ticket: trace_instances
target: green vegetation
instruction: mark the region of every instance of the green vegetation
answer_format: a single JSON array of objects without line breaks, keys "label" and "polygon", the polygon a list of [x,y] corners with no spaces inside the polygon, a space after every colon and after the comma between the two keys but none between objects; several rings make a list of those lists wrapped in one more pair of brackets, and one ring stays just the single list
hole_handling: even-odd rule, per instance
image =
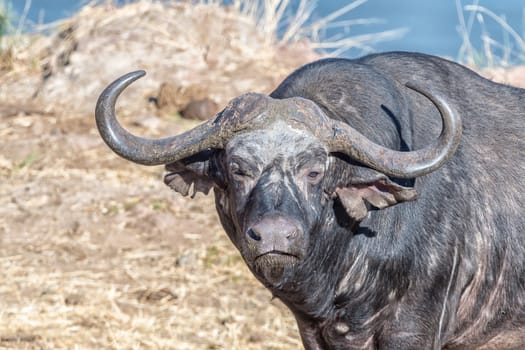
[{"label": "green vegetation", "polygon": [[[0,40],[9,32],[12,27],[12,6],[10,2],[6,1],[0,1]],[[1,45],[0,48],[1,50]]]},{"label": "green vegetation", "polygon": [[30,168],[40,157],[37,153],[33,152],[31,153],[30,153],[21,161],[15,166],[15,170],[19,170],[27,168]]},{"label": "green vegetation", "polygon": [[13,58],[12,43],[8,36],[13,33],[14,29],[14,25],[13,25],[15,16],[14,11],[10,2],[5,0],[0,0],[0,70],[10,70],[13,65]]}]

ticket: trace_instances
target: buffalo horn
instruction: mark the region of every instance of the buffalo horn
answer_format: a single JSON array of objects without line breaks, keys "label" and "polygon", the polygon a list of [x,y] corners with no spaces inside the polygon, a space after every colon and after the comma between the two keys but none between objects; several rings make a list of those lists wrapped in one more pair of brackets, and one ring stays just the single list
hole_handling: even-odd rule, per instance
[{"label": "buffalo horn", "polygon": [[[440,136],[431,144],[423,149],[407,152],[395,151],[376,144],[345,123],[331,119],[328,126],[332,131],[326,130],[330,137],[320,137],[326,141],[331,152],[344,154],[364,164],[389,176],[401,178],[413,178],[427,174],[439,168],[453,155],[459,144],[462,131],[460,118],[445,101],[441,96],[430,93],[412,84],[407,83],[407,87],[425,96],[437,107],[442,119],[442,130]],[[223,130],[218,118],[212,118],[206,122],[180,135],[159,139],[149,139],[136,136],[125,130],[118,122],[115,115],[116,100],[123,90],[132,83],[145,75],[145,71],[135,71],[127,74],[117,79],[106,88],[99,97],[96,108],[96,122],[103,139],[111,149],[124,158],[140,164],[149,165],[167,164],[193,155],[205,150],[213,148],[221,149],[236,131],[227,127]],[[313,129],[311,124],[306,128]]]},{"label": "buffalo horn", "polygon": [[147,165],[153,165],[166,164],[195,154],[210,148],[223,148],[219,125],[214,124],[214,118],[180,135],[159,139],[148,139],[136,136],[125,130],[118,122],[115,115],[115,106],[117,98],[127,86],[145,75],[145,71],[135,71],[122,76],[109,85],[101,94],[97,102],[95,114],[97,126],[103,139],[112,150],[124,158],[137,163]]},{"label": "buffalo horn", "polygon": [[364,164],[389,176],[401,178],[413,178],[427,174],[439,168],[453,155],[459,144],[462,132],[461,119],[451,108],[441,96],[432,94],[408,82],[407,87],[425,96],[434,104],[441,114],[442,122],[442,130],[440,136],[432,143],[423,149],[407,152],[396,151],[381,146],[368,139],[347,124],[339,121],[333,121],[333,133],[331,138],[327,140],[331,152],[340,152]]}]

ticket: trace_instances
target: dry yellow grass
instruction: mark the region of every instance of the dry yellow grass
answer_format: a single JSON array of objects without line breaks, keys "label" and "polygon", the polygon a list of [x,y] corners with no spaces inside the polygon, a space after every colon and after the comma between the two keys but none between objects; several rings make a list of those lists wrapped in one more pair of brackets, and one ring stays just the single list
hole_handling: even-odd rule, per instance
[{"label": "dry yellow grass", "polygon": [[249,90],[268,91],[294,67],[318,57],[306,42],[279,47],[260,32],[250,18],[215,4],[192,4],[185,2],[160,2],[144,0],[121,7],[105,6],[85,6],[76,16],[56,24],[56,34],[46,37],[35,37],[20,40],[19,46],[13,46],[13,68],[3,76],[0,94],[9,94],[16,100],[32,100],[42,105],[54,105],[84,112],[91,112],[95,101],[103,87],[118,76],[131,70],[144,69],[148,71],[148,77],[141,82],[139,87],[131,88],[121,106],[135,110],[144,110],[147,106],[147,96],[155,95],[162,82],[169,82],[181,87],[196,85],[205,87],[210,98],[222,106],[232,97]]},{"label": "dry yellow grass", "polygon": [[122,7],[87,6],[76,16],[58,25],[57,33],[49,37],[26,38],[13,48],[12,67],[0,73],[0,266],[3,275],[0,285],[0,349],[297,349],[300,345],[294,321],[288,311],[253,278],[219,225],[211,196],[191,200],[181,198],[162,184],[162,167],[143,168],[119,159],[103,144],[96,130],[92,113],[97,95],[108,82],[123,72],[144,67],[151,72],[146,80],[124,97],[120,112],[124,123],[137,133],[156,136],[177,133],[193,124],[174,116],[159,115],[146,98],[153,96],[164,81],[184,87],[191,85],[205,86],[210,97],[220,104],[240,93],[250,90],[267,91],[295,67],[318,56],[304,43],[279,48],[265,40],[246,19],[218,6],[141,1]]},{"label": "dry yellow grass", "polygon": [[[0,119],[0,255],[0,268],[3,277],[0,286],[0,348],[33,349],[294,349],[299,346],[295,325],[290,315],[250,274],[223,232],[217,220],[211,196],[185,200],[167,189],[161,182],[162,169],[138,167],[117,158],[102,144],[89,115],[21,113]],[[162,120],[161,127],[171,128],[171,122]],[[134,127],[136,132],[146,132],[146,128]]]}]

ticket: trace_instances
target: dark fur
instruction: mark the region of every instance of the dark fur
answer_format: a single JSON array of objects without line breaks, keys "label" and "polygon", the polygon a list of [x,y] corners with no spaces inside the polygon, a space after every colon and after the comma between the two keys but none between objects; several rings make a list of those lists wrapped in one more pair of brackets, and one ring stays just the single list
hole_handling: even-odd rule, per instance
[{"label": "dark fur", "polygon": [[[297,319],[304,345],[308,349],[525,349],[525,218],[522,212],[525,205],[525,90],[493,83],[462,66],[436,57],[406,53],[389,53],[368,56],[356,60],[326,59],[302,67],[287,78],[270,96],[279,99],[297,96],[312,100],[331,118],[345,121],[373,141],[390,148],[404,151],[422,148],[437,137],[441,129],[439,113],[428,99],[404,86],[408,82],[415,82],[442,96],[461,115],[463,126],[462,140],[454,157],[441,169],[415,180],[392,180],[403,186],[413,186],[420,196],[417,200],[370,212],[367,218],[358,223],[347,217],[338,200],[332,195],[336,188],[347,186],[367,171],[351,160],[331,153],[328,168],[319,187],[312,187],[313,208],[290,208],[303,223],[302,229],[307,233],[307,255],[292,269],[288,269],[280,284],[263,283],[292,310]],[[224,151],[216,151],[212,157],[213,179],[220,218],[232,241],[240,248],[244,228],[239,220],[245,206],[232,210],[231,178],[224,160]],[[260,191],[260,186],[244,200],[252,207],[276,195],[307,199],[299,193],[283,193],[268,187]]]}]

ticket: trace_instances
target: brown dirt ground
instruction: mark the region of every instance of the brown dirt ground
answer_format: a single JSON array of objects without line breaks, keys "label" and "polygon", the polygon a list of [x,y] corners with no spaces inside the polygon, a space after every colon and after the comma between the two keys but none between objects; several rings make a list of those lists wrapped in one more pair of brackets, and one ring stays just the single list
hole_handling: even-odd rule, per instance
[{"label": "brown dirt ground", "polygon": [[263,288],[249,272],[219,224],[211,195],[185,199],[168,189],[162,182],[163,168],[138,166],[118,158],[102,142],[94,124],[93,109],[97,95],[107,83],[122,73],[138,68],[147,68],[150,74],[124,94],[118,111],[124,124],[137,134],[153,137],[170,135],[194,126],[196,122],[185,120],[172,111],[159,111],[148,101],[166,81],[174,86],[173,91],[202,90],[219,106],[240,93],[252,90],[267,91],[293,69],[318,56],[304,44],[278,48],[267,38],[261,37],[248,19],[217,7],[175,2],[166,4],[146,0],[120,8],[89,5],[76,16],[57,26],[54,35],[20,40],[0,67],[0,269],[0,349],[295,349],[301,347],[294,320],[288,311]]},{"label": "brown dirt ground", "polygon": [[[155,137],[177,133],[194,125],[174,114],[158,112],[146,101],[164,81],[175,82],[182,88],[194,85],[204,86],[217,104],[222,105],[231,97],[248,90],[267,91],[294,68],[317,56],[303,46],[279,48],[235,34],[236,22],[227,22],[237,17],[214,8],[195,8],[180,4],[167,8],[141,3],[120,9],[88,8],[71,21],[76,25],[64,24],[60,33],[37,41],[27,49],[15,53],[15,60],[8,70],[0,73],[0,254],[0,349],[296,349],[301,347],[294,320],[290,313],[255,280],[222,230],[215,213],[212,195],[186,199],[170,191],[162,182],[163,167],[142,167],[120,159],[103,144],[96,129],[92,113],[95,93],[116,76],[140,63],[154,73],[144,87],[123,96],[125,108],[119,110],[122,122],[134,133]],[[222,31],[233,31],[232,39],[224,42],[225,47],[205,46],[206,36],[218,31],[216,22],[207,33],[197,20],[200,38],[183,37],[185,32],[196,34],[179,18],[203,17],[194,11],[205,11],[205,16],[224,16]],[[164,49],[151,52],[140,46],[156,35],[158,41],[166,41]],[[160,22],[179,23],[184,31],[173,34],[166,28],[154,25],[160,16],[168,16]],[[210,50],[223,53],[214,55],[224,61],[201,58]],[[523,74],[513,73],[513,84],[523,85]],[[166,39],[175,36],[181,47],[169,46]],[[508,72],[497,71],[494,76],[509,80]],[[111,29],[111,21],[119,22],[119,30]],[[256,56],[261,49],[266,52],[263,58]]]},{"label": "brown dirt ground", "polygon": [[[163,169],[159,167],[141,167],[119,159],[101,141],[91,115],[80,114],[68,115],[58,114],[21,113],[0,118],[0,269],[3,273],[0,288],[0,348],[41,349],[293,349],[299,346],[295,325],[289,313],[252,277],[222,230],[214,210],[212,196],[199,196],[192,200],[182,198],[165,187],[161,180]],[[173,122],[169,120],[161,122],[168,130]],[[144,128],[134,127],[135,132],[145,134]]]}]

